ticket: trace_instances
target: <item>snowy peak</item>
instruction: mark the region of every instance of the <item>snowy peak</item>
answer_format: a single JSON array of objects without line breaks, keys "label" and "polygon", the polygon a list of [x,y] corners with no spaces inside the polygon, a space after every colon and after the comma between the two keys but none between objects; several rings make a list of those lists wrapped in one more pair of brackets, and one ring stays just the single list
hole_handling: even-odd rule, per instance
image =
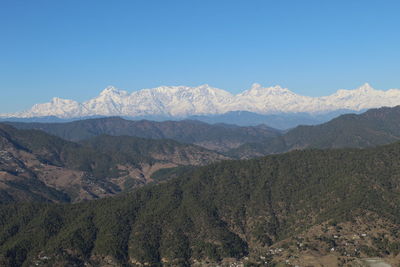
[{"label": "snowy peak", "polygon": [[253,83],[250,90],[256,90],[263,87],[262,86],[262,85],[258,83]]},{"label": "snowy peak", "polygon": [[41,109],[39,108],[45,105],[46,106],[55,106],[59,107],[64,106],[77,106],[81,105],[76,101],[67,99],[65,99],[57,97],[53,97],[51,101],[52,102],[40,104],[36,104],[32,107],[34,108]]},{"label": "snowy peak", "polygon": [[116,88],[112,86],[108,86],[101,92],[99,96],[83,103],[88,112],[87,116],[98,115],[102,115],[106,116],[110,115],[114,116],[115,115],[120,115],[125,102],[127,97],[129,97],[129,93],[125,91]]},{"label": "snowy peak", "polygon": [[109,86],[102,90],[100,94],[101,95],[108,95],[113,94],[117,92],[118,92],[118,88],[117,90],[116,88],[112,86]]},{"label": "snowy peak", "polygon": [[156,92],[164,94],[187,94],[208,95],[213,95],[226,94],[231,95],[231,94],[223,90],[211,87],[207,84],[206,84],[195,87],[179,86],[165,86],[159,87],[152,89],[144,89],[154,92]]},{"label": "snowy peak", "polygon": [[[177,86],[164,86],[151,89],[146,89],[132,93],[130,97],[130,112],[131,112],[137,115],[154,115],[181,116],[186,116],[198,114],[219,114],[222,112],[221,108],[225,107],[228,102],[232,99],[233,95],[223,90],[211,87],[207,85],[202,85],[197,87]],[[131,109],[135,107],[137,108],[135,110]]]},{"label": "snowy peak", "polygon": [[56,104],[58,104],[68,102],[68,100],[57,97],[53,97],[51,101],[51,103]]},{"label": "snowy peak", "polygon": [[289,90],[278,85],[271,87],[262,87],[262,85],[258,83],[254,83],[251,87],[251,88],[247,90],[240,94],[238,95],[243,96],[257,96],[274,95],[295,94]]},{"label": "snowy peak", "polygon": [[126,91],[123,91],[118,89],[113,86],[107,86],[102,92],[101,90],[100,96],[124,96],[128,94]]},{"label": "snowy peak", "polygon": [[[61,98],[57,97],[53,97],[50,103],[47,103],[55,106],[66,105],[80,105],[77,101],[66,99]],[[37,104],[33,105],[36,106],[44,105],[45,104]]]},{"label": "snowy peak", "polygon": [[55,97],[49,103],[35,104],[30,110],[13,114],[11,117],[33,117],[52,116],[56,116],[62,118],[67,118],[71,117],[80,116],[84,113],[85,107],[77,101]]},{"label": "snowy peak", "polygon": [[361,86],[353,90],[341,89],[337,91],[334,95],[338,95],[345,96],[351,95],[370,94],[375,92],[379,92],[379,91],[374,89],[369,83],[366,83]]},{"label": "snowy peak", "polygon": [[239,94],[234,95],[224,90],[212,87],[206,84],[195,87],[181,86],[162,86],[151,89],[145,89],[129,93],[111,86],[106,87],[98,96],[82,103],[71,100],[54,97],[49,103],[37,104],[27,111],[0,115],[0,117],[23,117],[56,116],[62,118],[68,118],[99,115],[108,116],[136,116],[157,115],[179,117],[184,117],[194,115],[202,115],[221,114],[233,111],[246,111],[267,114],[296,112],[317,113],[323,113],[345,109],[357,111],[365,109],[386,106],[390,107],[400,105],[400,89],[392,89],[385,91],[377,90],[367,83],[353,90],[342,89],[329,96],[317,97],[302,96],[278,85],[270,87],[264,87],[260,84],[254,83],[251,88]]},{"label": "snowy peak", "polygon": [[354,90],[357,91],[364,92],[368,92],[375,91],[375,89],[368,83],[366,83],[364,84],[358,88]]}]

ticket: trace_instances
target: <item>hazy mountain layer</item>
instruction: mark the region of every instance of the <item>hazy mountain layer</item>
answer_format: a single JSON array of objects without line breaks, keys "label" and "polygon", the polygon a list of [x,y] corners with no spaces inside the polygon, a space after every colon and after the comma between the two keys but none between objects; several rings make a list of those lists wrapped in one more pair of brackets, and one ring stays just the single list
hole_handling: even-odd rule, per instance
[{"label": "hazy mountain layer", "polygon": [[107,118],[78,121],[67,123],[10,123],[16,127],[28,129],[39,129],[69,140],[80,140],[101,134],[118,135],[130,135],[148,138],[167,138],[176,140],[180,142],[196,144],[213,150],[222,151],[232,157],[241,158],[250,158],[270,154],[286,152],[295,149],[318,148],[343,148],[348,147],[361,148],[391,143],[400,139],[400,105],[399,107],[372,109],[360,114],[348,114],[340,116],[326,123],[313,126],[299,126],[283,134],[277,130],[272,129],[265,126],[243,127],[221,124],[211,125],[196,121],[169,121],[163,122],[141,121],[131,121],[118,118]]},{"label": "hazy mountain layer", "polygon": [[[324,123],[342,114],[355,113],[361,113],[348,110],[337,110],[335,111],[321,114],[299,113],[288,113],[266,114],[261,114],[244,111],[234,111],[222,114],[212,115],[200,115],[187,117],[189,119],[202,121],[211,124],[221,123],[232,124],[240,126],[255,126],[263,124],[276,129],[285,130],[293,128],[300,125],[315,125]],[[22,122],[28,122],[27,120]],[[34,119],[38,120],[39,118]]]},{"label": "hazy mountain layer", "polygon": [[[360,111],[344,110],[336,110],[331,112],[319,114],[301,113],[288,113],[262,114],[245,111],[233,111],[221,114],[196,115],[185,117],[162,116],[152,115],[130,117],[132,116],[123,116],[122,118],[129,120],[133,120],[168,121],[196,120],[212,124],[228,124],[240,126],[249,126],[268,125],[268,126],[276,129],[285,130],[293,128],[300,125],[315,125],[323,123],[343,114],[364,112],[365,110]],[[53,116],[46,116],[42,117],[36,117],[22,118],[14,117],[8,118],[0,117],[0,122],[50,123],[63,123],[81,120],[102,118],[110,116],[93,116],[74,118],[60,118]]]},{"label": "hazy mountain layer", "polygon": [[77,141],[103,134],[112,135],[127,135],[145,138],[160,139],[172,139],[184,143],[195,144],[212,150],[223,151],[238,147],[244,143],[253,142],[259,142],[282,134],[279,130],[273,129],[266,126],[240,127],[233,125],[220,124],[212,125],[197,121],[170,121],[160,122],[141,120],[143,121],[131,121],[116,117],[112,118],[106,118],[77,121],[66,123],[20,123],[12,122],[11,125],[21,129],[36,129],[41,130],[68,140]]},{"label": "hazy mountain layer", "polygon": [[249,143],[242,146],[229,152],[232,156],[241,157],[251,157],[260,156],[273,153],[281,153],[295,149],[316,148],[343,148],[347,147],[358,148],[362,148],[392,143],[400,139],[400,106],[390,108],[371,109],[361,114],[348,114],[340,116],[326,123],[313,126],[299,126],[278,137],[262,142]]}]

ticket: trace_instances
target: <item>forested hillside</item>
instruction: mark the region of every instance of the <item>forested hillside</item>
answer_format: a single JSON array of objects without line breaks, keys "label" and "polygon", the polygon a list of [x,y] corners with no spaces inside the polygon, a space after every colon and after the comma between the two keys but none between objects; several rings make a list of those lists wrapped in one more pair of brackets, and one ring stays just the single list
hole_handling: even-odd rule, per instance
[{"label": "forested hillside", "polygon": [[333,266],[349,264],[353,266],[364,257],[378,256],[389,262],[396,262],[400,249],[400,143],[371,149],[312,150],[298,151],[246,161],[225,161],[192,170],[179,177],[158,185],[147,186],[129,194],[85,203],[64,205],[35,203],[14,205],[3,205],[0,209],[0,241],[1,265],[8,266],[53,265],[94,266],[105,264],[113,266],[187,266],[192,265],[205,266],[213,262],[244,264],[248,266],[271,266],[275,264],[289,262],[294,265],[328,266],[321,263],[328,262]]},{"label": "forested hillside", "polygon": [[154,140],[125,136],[99,136],[80,143],[70,142],[37,130],[19,130],[4,124],[0,124],[0,202],[25,201],[31,200],[42,201],[63,202],[87,200],[112,195],[138,187],[153,181],[151,175],[159,170],[181,166],[203,165],[226,159],[227,157],[194,145],[182,144],[172,140]]},{"label": "forested hillside", "polygon": [[313,126],[299,126],[284,133],[266,126],[242,127],[224,124],[216,124],[212,125],[197,121],[173,121],[157,122],[144,120],[140,121],[131,121],[118,118],[109,118],[93,119],[63,123],[26,123],[8,122],[13,126],[23,129],[39,129],[68,140],[77,141],[104,134],[116,136],[124,135],[155,139],[171,139],[184,143],[195,144],[213,150],[224,153],[230,157],[239,158],[251,158],[290,151],[295,149],[318,148],[363,148],[392,143],[400,139],[400,106],[396,107],[373,109],[361,114],[348,114],[340,116],[326,123]]},{"label": "forested hillside", "polygon": [[77,141],[104,134],[108,135],[117,136],[123,135],[155,139],[172,139],[179,142],[199,145],[211,150],[221,151],[225,151],[249,142],[259,142],[280,135],[281,131],[265,126],[266,125],[247,127],[242,127],[226,124],[208,124],[203,122],[191,120],[177,121],[168,121],[160,122],[144,120],[138,121],[125,120],[118,117],[110,117],[108,118],[92,119],[63,123],[27,123],[9,122],[12,126],[22,129],[38,129],[57,136],[67,140]]},{"label": "forested hillside", "polygon": [[392,108],[386,108],[372,109],[360,114],[348,114],[340,116],[326,123],[314,126],[299,126],[278,137],[266,140],[265,142],[250,142],[228,152],[228,154],[236,157],[247,158],[265,155],[275,153],[281,153],[296,149],[315,148],[363,148],[392,143],[400,139],[400,106]]}]

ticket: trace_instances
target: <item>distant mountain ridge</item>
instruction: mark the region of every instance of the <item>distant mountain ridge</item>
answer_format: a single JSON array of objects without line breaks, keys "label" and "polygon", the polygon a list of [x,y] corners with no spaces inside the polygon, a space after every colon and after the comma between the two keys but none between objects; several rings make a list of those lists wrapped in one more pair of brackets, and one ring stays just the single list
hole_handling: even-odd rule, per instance
[{"label": "distant mountain ridge", "polygon": [[[188,117],[188,119],[201,121],[212,124],[217,123],[221,123],[234,124],[240,126],[256,126],[262,124],[264,124],[276,129],[285,130],[293,128],[300,125],[315,125],[323,123],[343,114],[356,113],[360,113],[365,110],[360,111],[342,110],[338,110],[322,114],[298,113],[261,114],[245,111],[233,111],[222,114],[208,115],[197,115]],[[26,121],[27,119],[19,121]]]},{"label": "distant mountain ridge", "polygon": [[127,120],[117,117],[92,119],[63,123],[29,123],[9,122],[7,123],[21,129],[34,129],[41,130],[68,140],[77,141],[104,134],[117,136],[124,135],[155,139],[172,139],[182,143],[195,144],[210,149],[218,151],[226,151],[230,149],[235,148],[245,143],[252,142],[260,142],[273,137],[280,135],[281,131],[265,126],[239,127],[239,126],[224,124],[215,124],[213,125],[198,121],[191,120],[175,121],[166,121],[160,122],[143,120],[137,121]]},{"label": "distant mountain ridge", "polygon": [[330,121],[319,125],[309,126],[299,126],[287,132],[283,135],[268,140],[264,142],[256,142],[245,144],[237,148],[230,151],[231,156],[240,157],[252,157],[285,152],[297,149],[316,148],[320,149],[339,148],[363,148],[392,143],[400,140],[400,106],[390,108],[386,107],[385,108],[371,109],[361,114],[345,114],[333,119]]},{"label": "distant mountain ridge", "polygon": [[[263,124],[279,130],[285,130],[293,128],[299,125],[315,125],[323,123],[343,114],[354,113],[360,113],[364,111],[338,110],[322,114],[298,113],[261,114],[247,111],[232,111],[222,114],[194,115],[183,118],[181,117],[149,115],[145,116],[138,116],[134,117],[128,116],[118,116],[124,119],[137,121],[140,120],[145,120],[161,122],[164,121],[173,121],[194,120],[208,123],[209,124],[232,124],[240,126],[257,126]],[[81,120],[105,118],[116,117],[114,116],[89,116],[73,118],[61,118],[54,116],[45,116],[41,117],[34,117],[24,118],[14,117],[4,118],[0,117],[0,122],[13,122],[36,123],[64,123]]]},{"label": "distant mountain ridge", "polygon": [[372,109],[360,114],[347,114],[339,116],[325,123],[312,126],[299,126],[284,132],[263,125],[246,127],[224,124],[208,124],[203,122],[191,120],[157,122],[153,121],[131,121],[116,117],[84,120],[65,123],[30,123],[6,122],[20,129],[38,129],[68,140],[76,141],[103,134],[114,135],[126,135],[156,139],[171,139],[184,143],[200,145],[208,149],[222,152],[231,157],[238,158],[250,158],[272,154],[281,153],[297,149],[316,148],[361,148],[387,144],[400,140],[400,106]]},{"label": "distant mountain ridge", "polygon": [[0,115],[4,118],[25,118],[55,116],[61,118],[75,118],[93,116],[128,116],[132,117],[147,116],[185,117],[197,115],[223,114],[234,111],[246,111],[261,114],[294,113],[310,113],[314,114],[331,112],[342,109],[356,111],[385,106],[391,107],[400,104],[400,89],[392,89],[385,91],[376,90],[367,83],[354,90],[339,90],[330,96],[317,97],[301,96],[279,86],[269,87],[263,87],[259,84],[253,84],[251,88],[239,94],[235,95],[223,90],[212,87],[207,84],[195,87],[179,86],[164,86],[151,89],[145,89],[129,93],[111,86],[103,90],[99,96],[82,103],[73,100],[63,99],[56,97],[50,102],[42,104],[37,104],[27,111]]}]

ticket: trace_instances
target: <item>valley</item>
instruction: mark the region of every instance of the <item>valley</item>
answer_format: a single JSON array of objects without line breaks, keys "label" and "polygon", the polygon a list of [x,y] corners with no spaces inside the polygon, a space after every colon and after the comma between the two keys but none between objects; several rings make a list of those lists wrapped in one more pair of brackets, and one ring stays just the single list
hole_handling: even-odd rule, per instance
[{"label": "valley", "polygon": [[67,141],[40,131],[32,130],[18,130],[10,126],[0,124],[0,202],[29,201],[73,202],[94,199],[114,195],[153,182],[152,174],[161,169],[183,166],[197,166],[228,159],[227,157],[194,145],[184,145],[171,140],[154,140],[123,136],[100,136],[78,143]]}]

